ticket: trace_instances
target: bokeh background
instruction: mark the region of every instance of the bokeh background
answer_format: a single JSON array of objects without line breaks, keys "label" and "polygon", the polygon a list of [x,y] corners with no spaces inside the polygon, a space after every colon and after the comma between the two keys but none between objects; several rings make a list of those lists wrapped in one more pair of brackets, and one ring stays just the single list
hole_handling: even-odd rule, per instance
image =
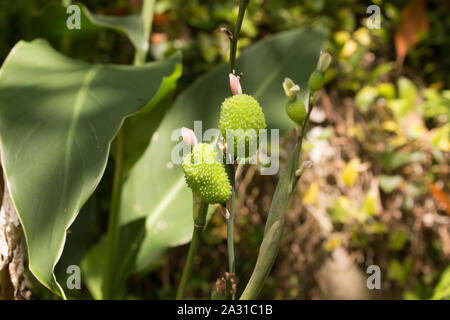
[{"label": "bokeh background", "polygon": [[[450,298],[450,270],[444,273],[450,261],[450,89],[450,0],[396,0],[392,1],[332,0],[251,0],[242,29],[238,50],[243,50],[256,41],[282,31],[304,26],[319,26],[329,31],[324,48],[333,55],[333,62],[326,74],[326,82],[312,116],[313,126],[304,147],[303,157],[316,163],[303,176],[296,190],[288,213],[284,239],[278,259],[261,295],[265,299],[331,299],[335,298],[390,299],[411,299]],[[158,0],[151,38],[151,58],[160,59],[180,49],[183,54],[183,74],[178,83],[177,92],[181,91],[197,78],[228,58],[229,43],[226,35],[218,30],[220,26],[232,26],[237,16],[237,2],[228,0]],[[4,59],[17,41],[45,37],[58,50],[69,56],[91,62],[130,64],[135,51],[126,36],[104,29],[96,29],[79,39],[66,37],[65,22],[48,16],[47,7],[61,2],[38,0],[0,0],[0,62]],[[238,172],[238,186],[236,220],[236,264],[238,283],[245,284],[254,267],[277,177],[260,175],[257,166],[243,166]],[[187,296],[208,299],[216,282],[226,272],[226,226],[220,213],[215,213],[204,234]],[[187,252],[187,245],[167,250],[155,266],[127,280],[127,299],[173,299]],[[86,250],[99,239],[106,229],[113,169],[108,166],[105,176],[89,204],[96,208],[90,216],[84,215],[82,223],[90,225],[89,235],[71,254],[81,258]],[[113,15],[126,15],[140,12],[141,0],[86,1],[82,1],[93,13]],[[373,263],[381,268],[381,290],[368,291],[366,287],[366,268]],[[367,6],[377,4],[381,10],[381,28],[372,30],[366,28]],[[53,295],[28,274],[32,299],[55,299]],[[281,161],[282,166],[295,140],[294,132],[282,136]],[[84,283],[82,290],[70,293],[72,298],[92,298]]]}]

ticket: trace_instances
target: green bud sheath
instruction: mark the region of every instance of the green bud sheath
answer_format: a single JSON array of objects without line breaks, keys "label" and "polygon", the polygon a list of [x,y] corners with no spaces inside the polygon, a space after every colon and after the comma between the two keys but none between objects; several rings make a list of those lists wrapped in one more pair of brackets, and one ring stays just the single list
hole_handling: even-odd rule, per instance
[{"label": "green bud sheath", "polygon": [[217,159],[217,153],[214,147],[205,143],[201,143],[194,146],[193,151],[184,157],[182,165],[185,175],[185,179],[187,184],[200,199],[205,202],[211,204],[223,204],[228,200],[231,195],[231,186],[225,167]]},{"label": "green bud sheath", "polygon": [[310,89],[310,90],[314,92],[319,90],[323,87],[324,83],[324,77],[322,73],[320,71],[316,70],[315,70],[311,75],[308,81],[308,85]]},{"label": "green bud sheath", "polygon": [[286,111],[290,119],[300,126],[302,126],[304,121],[306,117],[306,109],[304,103],[299,99],[298,99],[294,101],[288,101],[286,105]]},{"label": "green bud sheath", "polygon": [[219,128],[222,134],[226,139],[228,147],[234,144],[234,157],[236,160],[238,153],[238,148],[245,148],[245,155],[243,154],[243,158],[249,157],[256,153],[256,151],[259,145],[259,129],[266,129],[265,117],[262,109],[256,99],[249,95],[245,94],[238,94],[227,98],[221,105],[221,111],[219,123]]}]

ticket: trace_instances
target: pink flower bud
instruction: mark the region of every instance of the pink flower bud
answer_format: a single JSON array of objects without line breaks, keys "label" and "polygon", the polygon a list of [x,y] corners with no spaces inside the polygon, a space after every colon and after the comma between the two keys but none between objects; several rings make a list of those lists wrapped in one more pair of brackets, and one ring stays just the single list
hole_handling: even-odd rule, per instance
[{"label": "pink flower bud", "polygon": [[233,95],[242,94],[242,89],[240,83],[240,78],[237,76],[231,73],[229,74],[230,86],[231,90],[233,94]]},{"label": "pink flower bud", "polygon": [[182,126],[181,131],[182,137],[184,142],[188,145],[192,147],[193,147],[198,143],[194,132],[190,129],[183,127]]}]

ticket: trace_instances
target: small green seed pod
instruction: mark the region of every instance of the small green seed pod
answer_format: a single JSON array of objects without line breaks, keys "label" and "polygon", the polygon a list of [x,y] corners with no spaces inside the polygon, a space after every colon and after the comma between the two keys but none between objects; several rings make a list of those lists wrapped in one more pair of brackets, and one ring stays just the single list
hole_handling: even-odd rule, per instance
[{"label": "small green seed pod", "polygon": [[290,119],[300,126],[302,126],[304,121],[306,117],[306,109],[304,103],[299,99],[298,99],[294,101],[288,101],[286,104],[286,111]]},{"label": "small green seed pod", "polygon": [[311,75],[308,81],[308,85],[311,91],[314,92],[319,90],[323,87],[324,83],[324,77],[321,71],[315,70]]},{"label": "small green seed pod", "polygon": [[217,157],[217,153],[214,147],[205,143],[201,143],[194,146],[191,153],[190,153],[184,157],[182,165],[185,175],[185,179],[187,184],[200,199],[205,202],[211,204],[223,204],[228,200],[231,195],[231,185],[226,171],[224,165],[219,162]]},{"label": "small green seed pod", "polygon": [[[238,155],[243,158],[249,157],[255,154],[259,144],[259,129],[266,129],[265,117],[262,109],[256,99],[249,95],[245,94],[237,94],[225,99],[221,106],[221,110],[219,124],[219,128],[223,136],[225,137],[228,147],[234,145],[233,154],[235,160]],[[242,149],[245,154],[240,154]]]}]

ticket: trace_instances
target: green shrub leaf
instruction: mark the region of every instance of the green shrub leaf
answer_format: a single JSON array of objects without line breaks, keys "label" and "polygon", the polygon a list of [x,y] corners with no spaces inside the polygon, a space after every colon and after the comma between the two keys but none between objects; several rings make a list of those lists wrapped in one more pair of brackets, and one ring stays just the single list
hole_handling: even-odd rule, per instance
[{"label": "green shrub leaf", "polygon": [[67,58],[51,48],[46,41],[39,39],[32,42],[19,42],[12,50],[1,69],[0,80],[0,136],[2,147],[2,158],[10,189],[22,223],[28,247],[30,270],[40,281],[54,292],[64,297],[64,291],[55,278],[53,271],[64,247],[67,229],[75,219],[80,209],[95,189],[103,174],[107,161],[111,142],[126,117],[135,113],[148,104],[158,92],[164,78],[174,74],[180,56],[175,56],[169,60],[147,64],[141,67],[90,64]]}]

